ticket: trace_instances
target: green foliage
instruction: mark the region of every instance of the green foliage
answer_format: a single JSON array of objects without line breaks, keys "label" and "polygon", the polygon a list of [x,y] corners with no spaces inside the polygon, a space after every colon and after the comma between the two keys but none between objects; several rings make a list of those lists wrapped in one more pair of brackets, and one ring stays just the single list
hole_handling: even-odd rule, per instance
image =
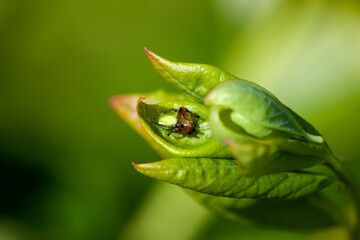
[{"label": "green foliage", "polygon": [[[162,96],[148,101],[153,104],[144,103],[144,97],[138,98],[136,110],[144,133],[149,141],[168,156],[176,157],[152,163],[138,164],[133,163],[134,167],[142,174],[192,190],[191,195],[208,208],[227,218],[255,225],[290,228],[299,230],[306,229],[314,229],[344,223],[341,213],[324,199],[313,195],[334,182],[339,182],[336,178],[314,172],[303,170],[326,162],[340,177],[343,185],[355,186],[342,167],[342,163],[334,156],[323,138],[313,126],[279,101],[274,95],[265,89],[251,82],[239,79],[213,66],[198,64],[175,63],[162,58],[145,49],[147,56],[157,72],[174,85],[192,96],[179,95],[174,98],[172,94],[162,93]],[[162,115],[170,109],[178,109],[183,106],[200,117],[195,130],[195,134],[189,135],[171,132],[171,124],[177,124],[176,115]],[[353,186],[350,193],[356,201],[359,195]],[[166,127],[153,123],[160,120],[166,122]],[[198,101],[204,98],[204,103]],[[357,236],[356,229],[353,236]]]},{"label": "green foliage", "polygon": [[220,216],[240,223],[246,225],[265,227],[270,227],[286,229],[298,231],[301,230],[312,230],[332,226],[336,224],[343,224],[343,219],[337,217],[335,213],[339,211],[330,203],[325,199],[319,196],[313,195],[301,198],[289,200],[287,199],[239,199],[223,197],[215,197],[210,195],[188,190],[186,192],[201,204],[210,210],[213,211]]},{"label": "green foliage", "polygon": [[178,63],[169,61],[165,59],[158,56],[147,49],[145,49],[148,58],[156,71],[166,80],[178,88],[199,99],[203,99],[207,95],[209,91],[220,83],[220,82],[232,79],[236,79],[236,77],[220,69],[210,65],[204,64]]},{"label": "green foliage", "polygon": [[[211,112],[212,130],[216,136],[229,144],[233,154],[239,163],[239,168],[244,175],[253,176],[258,176],[269,173],[300,169],[319,164],[324,160],[320,158],[329,152],[323,139],[319,133],[308,123],[284,105],[272,94],[265,89],[257,85],[247,81],[241,80],[232,80],[221,84],[211,91],[205,100],[205,104],[211,107]],[[307,129],[312,132],[306,132]]]},{"label": "green foliage", "polygon": [[[212,133],[209,123],[209,110],[203,105],[191,99],[185,98],[178,99],[173,101],[169,101],[165,94],[165,101],[157,104],[147,104],[142,101],[138,102],[137,108],[139,119],[147,133],[152,137],[153,141],[157,144],[172,156],[195,157],[209,157],[230,158],[231,154],[226,146],[216,140],[214,135]],[[158,117],[161,113],[169,109],[179,109],[180,106],[185,107],[189,110],[197,113],[200,117],[196,129],[195,135],[191,137],[175,133],[168,136],[169,130],[160,128],[151,122]]]},{"label": "green foliage", "polygon": [[253,83],[242,80],[235,80],[225,82],[219,85],[209,93],[205,100],[205,105],[210,106],[221,106],[232,111],[230,118],[246,132],[250,135],[257,139],[278,138],[291,138],[305,140],[310,143],[317,144],[323,143],[323,139],[319,134],[315,135],[306,132],[301,125],[293,115],[291,111],[286,107],[272,94],[265,89]]},{"label": "green foliage", "polygon": [[278,172],[296,170],[306,168],[322,163],[324,160],[316,156],[308,155],[300,155],[285,151],[280,148],[277,141],[273,140],[245,142],[235,142],[228,139],[227,142],[231,151],[237,162],[240,172],[245,176],[260,176],[271,173],[276,173]]},{"label": "green foliage", "polygon": [[[1,64],[0,79],[0,149],[2,188],[0,237],[4,240],[68,239],[87,240],[91,239],[162,240],[176,240],[299,239],[345,239],[333,228],[314,234],[244,227],[213,216],[194,201],[178,187],[143,176],[133,169],[131,161],[141,163],[160,160],[151,148],[158,146],[145,131],[137,118],[136,103],[141,96],[147,97],[149,103],[154,103],[146,93],[161,88],[170,90],[171,86],[153,70],[142,50],[145,45],[161,55],[176,61],[213,64],[238,77],[248,79],[266,88],[317,128],[336,154],[344,158],[355,177],[359,177],[360,167],[359,128],[360,116],[360,70],[359,66],[360,46],[360,1],[276,1],[220,0],[210,1],[122,1],[64,1],[40,0],[36,1],[0,0]],[[119,119],[106,102],[110,95],[134,93],[120,103],[134,105],[130,120]],[[344,193],[339,194],[335,185],[321,191],[353,217],[351,202]],[[144,140],[125,123],[139,127]],[[167,153],[157,150],[163,160],[171,157]]]},{"label": "green foliage", "polygon": [[247,178],[242,176],[238,170],[235,161],[229,159],[209,158],[172,158],[156,162],[144,164],[133,164],[137,170],[145,175],[189,189],[199,192],[221,197],[240,198],[253,198],[257,199],[264,198],[268,199],[272,198],[295,199],[317,192],[332,183],[334,180],[327,176],[308,172],[284,172],[276,174],[271,174],[256,178]]}]

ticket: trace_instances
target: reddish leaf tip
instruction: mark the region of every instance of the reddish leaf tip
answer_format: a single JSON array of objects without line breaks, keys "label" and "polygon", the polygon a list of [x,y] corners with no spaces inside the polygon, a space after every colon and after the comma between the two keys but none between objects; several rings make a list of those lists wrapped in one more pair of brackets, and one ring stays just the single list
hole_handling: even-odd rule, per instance
[{"label": "reddish leaf tip", "polygon": [[155,55],[148,49],[146,48],[148,47],[144,47],[145,52],[148,58],[152,57],[151,56],[151,55]]},{"label": "reddish leaf tip", "polygon": [[117,97],[110,97],[108,101],[110,106],[114,108],[116,105],[117,100],[116,102]]},{"label": "reddish leaf tip", "polygon": [[119,95],[117,96],[113,96],[109,98],[109,105],[115,109],[118,109],[122,107],[129,106],[129,107],[134,105],[135,103],[136,105],[136,99],[140,96],[134,95]]},{"label": "reddish leaf tip", "polygon": [[114,96],[110,97],[108,101],[110,106],[114,108],[119,107],[120,104],[122,104],[127,101],[130,96],[131,95],[117,95],[119,96]]},{"label": "reddish leaf tip", "polygon": [[137,164],[134,162],[132,162],[132,164],[137,171],[144,174],[149,166],[149,164]]},{"label": "reddish leaf tip", "polygon": [[163,59],[152,52],[145,47],[145,52],[147,57],[151,63],[151,64],[155,65],[154,64],[156,61],[157,63],[161,61],[164,61],[164,59]]},{"label": "reddish leaf tip", "polygon": [[146,97],[140,97],[137,102],[139,103],[140,102],[146,99]]}]

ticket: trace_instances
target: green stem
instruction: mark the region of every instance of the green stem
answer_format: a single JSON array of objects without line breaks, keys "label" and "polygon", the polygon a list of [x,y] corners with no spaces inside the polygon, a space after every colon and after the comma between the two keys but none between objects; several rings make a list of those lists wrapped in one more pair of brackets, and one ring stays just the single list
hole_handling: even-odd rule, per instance
[{"label": "green stem", "polygon": [[351,229],[351,235],[354,240],[360,240],[360,185],[349,169],[344,161],[338,158],[332,154],[330,154],[327,159],[327,161],[336,174],[338,175],[340,179],[344,184],[349,194],[353,201],[354,205],[356,209],[356,214],[355,223],[353,227],[353,229]]}]

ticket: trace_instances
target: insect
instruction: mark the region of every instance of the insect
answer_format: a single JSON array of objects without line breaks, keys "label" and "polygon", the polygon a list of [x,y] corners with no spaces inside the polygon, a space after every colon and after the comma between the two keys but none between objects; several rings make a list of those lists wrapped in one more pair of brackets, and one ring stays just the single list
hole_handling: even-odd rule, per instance
[{"label": "insect", "polygon": [[[151,121],[151,124],[152,123],[162,128],[167,130],[171,130],[172,131],[167,134],[168,136],[173,132],[182,134],[183,136],[190,135],[195,132],[195,128],[198,121],[200,117],[196,114],[190,111],[184,107],[180,107],[179,109],[171,109],[167,111],[163,112],[157,117],[158,121],[158,122]],[[176,118],[172,116],[163,116],[165,115],[172,112],[177,112],[177,114]]]}]

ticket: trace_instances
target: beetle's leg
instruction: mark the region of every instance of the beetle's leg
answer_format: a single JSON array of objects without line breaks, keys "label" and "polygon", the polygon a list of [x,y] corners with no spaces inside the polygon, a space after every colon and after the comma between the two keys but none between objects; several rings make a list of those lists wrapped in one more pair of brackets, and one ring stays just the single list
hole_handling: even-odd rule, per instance
[{"label": "beetle's leg", "polygon": [[178,126],[177,128],[178,125],[176,124],[169,126],[171,127],[171,131],[167,134],[168,136],[172,133],[180,131],[179,130]]},{"label": "beetle's leg", "polygon": [[189,112],[185,107],[180,107],[179,111],[177,115],[177,119],[179,120],[181,114],[185,119],[186,119],[190,121],[193,121],[189,115],[186,113]]},{"label": "beetle's leg", "polygon": [[178,122],[181,117],[181,115],[183,115],[182,111],[183,113],[182,107],[180,107],[177,112],[178,112],[176,117]]},{"label": "beetle's leg", "polygon": [[200,117],[196,114],[189,111],[189,115],[190,114],[195,118],[194,125],[196,125],[198,120],[199,120]]},{"label": "beetle's leg", "polygon": [[[197,122],[200,117],[196,114],[190,111],[184,107],[180,107],[179,114],[181,111],[181,113],[184,117],[186,119],[190,121],[193,121],[194,123],[195,126]],[[194,122],[193,119],[187,114],[189,114],[195,118],[195,120]]]},{"label": "beetle's leg", "polygon": [[197,119],[201,118],[196,114],[190,111],[184,107],[185,111]]}]

